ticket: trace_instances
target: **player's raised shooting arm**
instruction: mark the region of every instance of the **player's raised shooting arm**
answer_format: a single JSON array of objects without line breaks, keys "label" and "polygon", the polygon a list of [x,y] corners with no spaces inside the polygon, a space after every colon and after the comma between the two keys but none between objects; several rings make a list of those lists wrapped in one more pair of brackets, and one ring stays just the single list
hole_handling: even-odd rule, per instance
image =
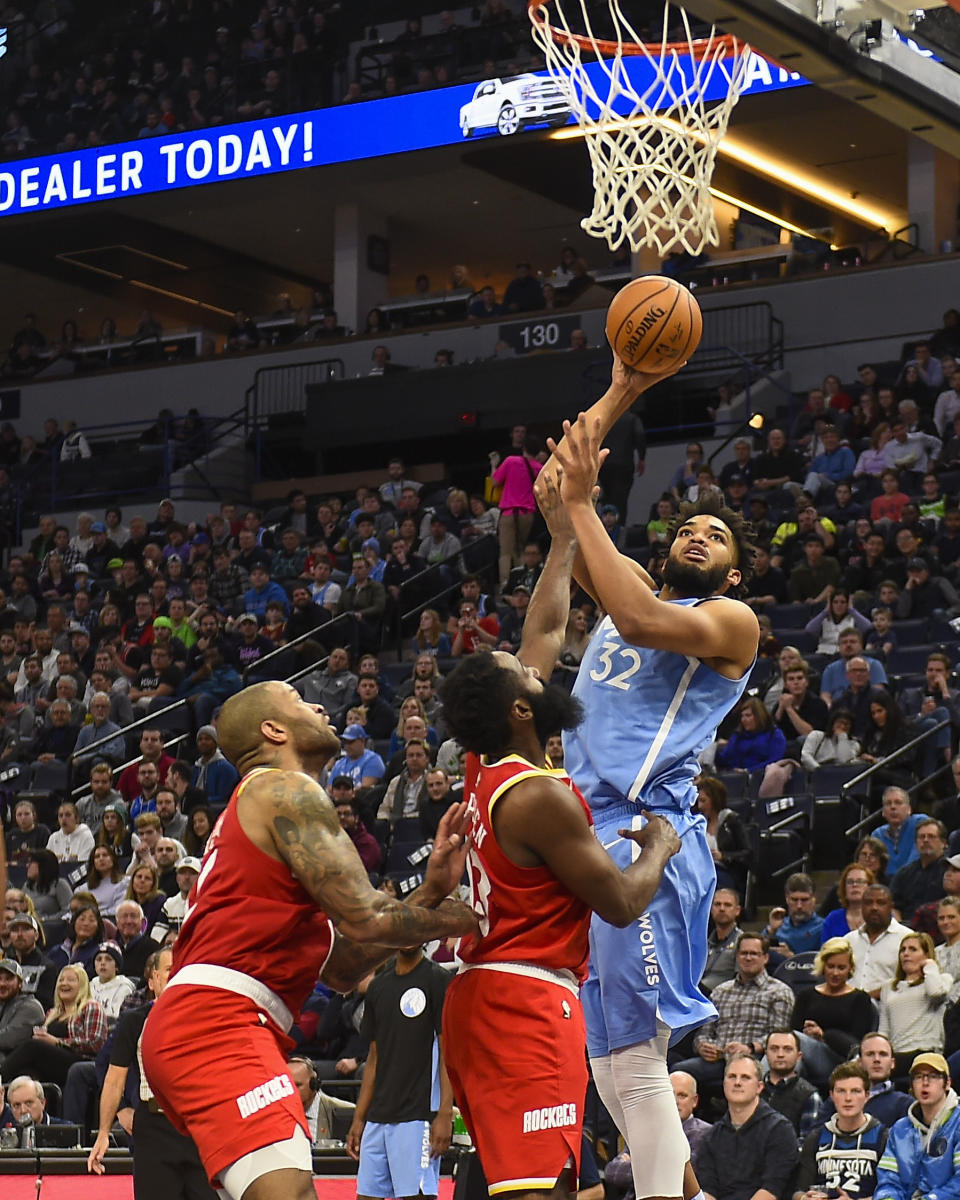
[{"label": "player's raised shooting arm", "polygon": [[538,484],[537,499],[543,498],[544,514],[549,526],[552,540],[544,567],[529,603],[523,626],[522,638],[517,656],[524,666],[535,667],[544,681],[550,680],[563,644],[569,615],[571,574],[576,552],[572,529],[559,501],[559,495],[553,482],[547,479],[542,487]]},{"label": "player's raised shooting arm", "polygon": [[562,884],[606,921],[618,927],[625,927],[643,913],[659,886],[668,859],[680,849],[680,841],[671,825],[664,818],[653,817],[641,832],[629,835],[644,846],[643,853],[622,872],[594,836],[582,806],[568,787],[556,779],[540,776],[520,781],[499,800],[494,810],[495,833],[500,847],[522,846],[533,852],[555,874]]},{"label": "player's raised shooting arm", "polygon": [[[534,486],[534,493],[552,539],[547,561],[528,608],[521,645],[518,656],[525,665],[537,667],[543,679],[548,679],[563,643],[567,618],[569,614],[569,587],[572,555],[572,573],[580,585],[597,601],[598,595],[576,540],[570,517],[562,503],[556,477],[542,470]],[[653,590],[655,583],[642,566],[628,559],[623,560],[630,563],[636,575]],[[556,646],[551,658],[549,643]]]},{"label": "player's raised shooting arm", "polygon": [[437,938],[460,935],[475,929],[475,919],[467,906],[447,902],[434,909],[401,903],[374,889],[350,838],[341,828],[334,807],[320,787],[300,772],[274,771],[256,781],[258,806],[265,816],[274,847],[297,879],[347,939],[359,943],[373,943],[381,947],[403,948]]},{"label": "player's raised shooting arm", "polygon": [[[657,598],[613,545],[592,504],[591,490],[600,459],[599,430],[582,415],[572,427],[567,424],[565,442],[557,447],[562,469],[561,494],[587,568],[597,588],[597,596],[625,640],[647,648],[666,650],[700,658],[729,660],[745,670],[754,659],[759,635],[757,620],[750,607],[727,599],[690,607],[667,604]],[[710,530],[708,536],[723,537],[722,532]]]},{"label": "player's raised shooting arm", "polygon": [[[633,370],[614,356],[610,387],[587,411],[591,420],[599,419],[601,441],[620,417],[629,410],[643,392],[675,372],[671,370],[662,375],[652,375]],[[548,472],[555,478],[557,463],[555,456],[551,455],[540,473]],[[683,364],[678,364],[676,370],[680,369]]]}]

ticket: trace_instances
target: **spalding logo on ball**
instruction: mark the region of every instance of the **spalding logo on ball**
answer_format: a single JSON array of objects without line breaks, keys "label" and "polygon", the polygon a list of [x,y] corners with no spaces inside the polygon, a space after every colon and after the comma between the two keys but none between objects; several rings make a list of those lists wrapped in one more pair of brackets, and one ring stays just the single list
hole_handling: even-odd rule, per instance
[{"label": "spalding logo on ball", "polygon": [[702,335],[703,324],[701,311],[691,292],[681,284],[667,277],[645,276],[630,282],[617,293],[609,307],[606,320],[606,335],[614,352],[627,366],[649,374],[671,374],[685,363],[697,348]]}]

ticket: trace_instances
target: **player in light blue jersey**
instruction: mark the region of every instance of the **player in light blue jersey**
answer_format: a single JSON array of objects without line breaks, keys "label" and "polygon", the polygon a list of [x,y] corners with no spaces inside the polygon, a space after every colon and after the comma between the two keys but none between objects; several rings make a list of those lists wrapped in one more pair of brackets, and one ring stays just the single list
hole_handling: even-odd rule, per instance
[{"label": "player in light blue jersey", "polygon": [[[669,1044],[712,1018],[715,1011],[698,987],[706,959],[707,925],[716,875],[703,818],[696,811],[697,754],[713,740],[718,724],[743,693],[757,650],[759,631],[755,614],[732,596],[752,571],[753,551],[743,520],[714,497],[683,507],[676,522],[659,595],[646,571],[617,551],[596,514],[590,491],[601,460],[602,419],[582,414],[574,426],[564,421],[564,441],[550,444],[559,472],[560,492],[580,546],[574,574],[606,612],[583,658],[574,691],[587,712],[581,727],[564,735],[564,765],[592,808],[598,838],[620,867],[636,852],[617,829],[642,827],[647,812],[664,815],[680,834],[682,849],[669,863],[656,898],[638,921],[621,931],[593,918],[589,977],[582,990],[590,1057],[598,1092],[630,1146],[637,1197],[693,1197],[699,1192],[669,1081],[666,1059]],[[552,487],[548,464],[542,488]]]}]

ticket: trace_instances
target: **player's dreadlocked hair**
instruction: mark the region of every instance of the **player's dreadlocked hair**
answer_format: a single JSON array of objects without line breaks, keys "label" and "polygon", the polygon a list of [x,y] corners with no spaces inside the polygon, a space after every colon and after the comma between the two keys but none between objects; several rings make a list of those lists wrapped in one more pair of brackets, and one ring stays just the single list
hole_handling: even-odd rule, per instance
[{"label": "player's dreadlocked hair", "polygon": [[725,594],[734,597],[740,597],[753,574],[756,549],[753,525],[739,513],[726,506],[721,496],[713,491],[700,496],[696,502],[682,502],[668,529],[670,545],[674,540],[680,527],[693,516],[706,515],[715,517],[728,527],[733,537],[736,552],[735,565],[741,574],[740,584],[729,589]]},{"label": "player's dreadlocked hair", "polygon": [[448,730],[462,748],[474,753],[500,757],[507,747],[511,737],[509,711],[518,691],[518,676],[499,666],[491,653],[479,652],[465,658],[441,684],[440,693],[443,705],[443,720]]}]

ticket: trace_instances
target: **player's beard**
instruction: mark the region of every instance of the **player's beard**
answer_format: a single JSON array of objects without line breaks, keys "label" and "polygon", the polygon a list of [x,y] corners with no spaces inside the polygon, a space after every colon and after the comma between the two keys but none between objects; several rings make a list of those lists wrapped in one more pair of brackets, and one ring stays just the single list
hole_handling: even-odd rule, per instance
[{"label": "player's beard", "polygon": [[716,594],[727,580],[729,568],[721,564],[710,566],[701,566],[681,561],[671,557],[666,560],[663,570],[663,581],[679,598],[702,598]]},{"label": "player's beard", "polygon": [[557,685],[549,684],[544,686],[543,691],[528,697],[533,712],[536,731],[540,744],[545,744],[548,737],[560,730],[574,729],[582,722],[584,714],[580,701],[564,688]]}]

